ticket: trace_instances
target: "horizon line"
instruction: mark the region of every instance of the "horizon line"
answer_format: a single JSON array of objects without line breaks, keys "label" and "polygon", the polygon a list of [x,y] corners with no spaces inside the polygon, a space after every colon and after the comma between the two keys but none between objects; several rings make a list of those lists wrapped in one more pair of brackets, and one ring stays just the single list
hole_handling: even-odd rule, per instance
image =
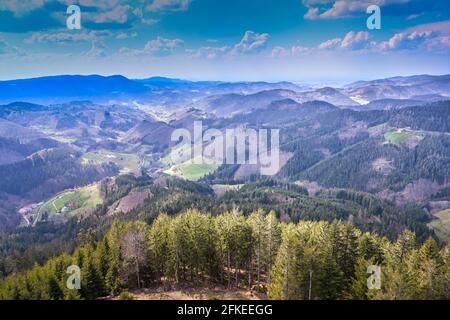
[{"label": "horizon line", "polygon": [[[279,83],[286,82],[296,84],[309,84],[318,83],[320,80],[311,80],[310,82],[303,80],[270,80],[266,79],[256,80],[230,80],[232,81],[215,79],[196,79],[173,76],[151,75],[141,78],[135,78],[120,74],[102,74],[98,73],[86,74],[74,74],[69,73],[65,74],[53,74],[20,78],[6,79],[0,79],[0,82],[18,81],[22,81],[46,78],[69,77],[100,77],[104,78],[117,77],[122,77],[132,81],[137,81],[148,80],[154,78],[158,78],[170,80],[184,81],[196,83],[203,82],[242,83],[255,83],[259,82],[272,83]],[[443,74],[421,73],[419,74],[401,74],[368,78],[358,78],[358,80],[349,81],[334,79],[323,79],[322,83],[338,82],[350,84],[355,82],[381,80],[399,77],[428,76],[433,76],[437,77],[450,76],[450,74],[445,73]]]}]

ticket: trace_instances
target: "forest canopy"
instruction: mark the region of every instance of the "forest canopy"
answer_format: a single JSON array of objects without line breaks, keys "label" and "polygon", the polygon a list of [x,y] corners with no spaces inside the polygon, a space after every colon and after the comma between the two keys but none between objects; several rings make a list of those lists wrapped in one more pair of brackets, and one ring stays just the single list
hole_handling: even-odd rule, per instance
[{"label": "forest canopy", "polygon": [[[80,244],[72,255],[64,254],[50,260],[45,264],[6,278],[0,285],[0,299],[94,299],[102,297],[119,295],[122,291],[150,287],[172,288],[187,285],[222,285],[228,288],[245,288],[265,294],[272,299],[450,299],[450,244],[440,248],[434,239],[430,238],[421,245],[417,242],[415,234],[409,231],[403,232],[395,242],[368,232],[363,232],[349,224],[341,222],[303,221],[296,223],[283,223],[277,219],[275,213],[258,210],[246,217],[236,209],[217,216],[195,210],[189,210],[172,218],[162,212],[150,226],[143,221],[123,222],[115,221],[104,238],[97,242],[89,230],[78,235]],[[367,289],[367,269],[371,264],[381,267],[381,289]],[[81,268],[81,290],[68,290],[67,281],[70,276],[66,271],[71,264]]]}]

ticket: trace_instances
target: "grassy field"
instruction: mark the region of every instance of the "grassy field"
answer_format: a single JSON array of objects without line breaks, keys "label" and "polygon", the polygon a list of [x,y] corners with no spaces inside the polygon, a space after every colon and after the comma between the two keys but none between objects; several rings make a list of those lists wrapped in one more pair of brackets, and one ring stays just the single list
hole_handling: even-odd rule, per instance
[{"label": "grassy field", "polygon": [[434,230],[436,234],[442,241],[446,241],[446,242],[450,241],[450,209],[446,209],[435,214],[434,215],[437,219],[434,220],[427,225]]},{"label": "grassy field", "polygon": [[121,173],[127,173],[131,172],[135,173],[140,170],[141,162],[138,156],[134,154],[117,153],[110,151],[100,150],[102,151],[91,152],[85,153],[81,159],[86,163],[97,163],[95,164],[112,162],[118,165],[121,169]]},{"label": "grassy field", "polygon": [[95,184],[74,190],[69,190],[59,194],[46,202],[40,207],[35,223],[42,219],[43,212],[47,213],[49,219],[50,218],[55,215],[61,215],[66,218],[72,216],[83,213],[90,209],[94,209],[97,205],[102,203],[99,186],[98,184]]},{"label": "grassy field", "polygon": [[180,177],[184,179],[192,181],[196,181],[200,179],[206,175],[215,171],[218,167],[218,165],[200,164],[194,164],[188,163],[190,164],[183,164],[174,166],[164,171],[164,173],[171,175]]},{"label": "grassy field", "polygon": [[399,145],[407,143],[413,139],[419,138],[419,139],[423,138],[424,134],[416,132],[410,131],[394,131],[386,133],[385,133],[384,137],[386,142],[393,144]]},{"label": "grassy field", "polygon": [[182,164],[173,165],[168,169],[163,172],[173,176],[177,176],[184,179],[192,181],[196,181],[200,179],[206,175],[215,171],[220,166],[215,164],[195,164],[192,162],[196,162],[194,158],[192,161],[188,161]]},{"label": "grassy field", "polygon": [[30,127],[34,129],[41,132],[55,140],[60,142],[70,144],[75,143],[77,139],[66,135],[58,130],[52,130],[47,128],[43,126],[32,126]]}]

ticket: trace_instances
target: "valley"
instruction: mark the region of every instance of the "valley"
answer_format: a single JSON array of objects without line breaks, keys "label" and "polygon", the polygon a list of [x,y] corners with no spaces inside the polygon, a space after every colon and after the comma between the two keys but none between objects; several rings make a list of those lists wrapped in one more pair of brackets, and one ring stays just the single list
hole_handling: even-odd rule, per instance
[{"label": "valley", "polygon": [[[52,103],[45,103],[44,92],[14,90],[7,93],[0,91],[0,125],[0,279],[29,270],[38,262],[43,268],[64,253],[77,255],[86,250],[89,257],[108,238],[118,223],[124,223],[122,232],[153,226],[163,213],[175,221],[171,229],[187,223],[186,228],[203,228],[200,222],[177,222],[190,210],[203,213],[191,219],[217,219],[217,229],[204,231],[212,235],[222,232],[220,226],[237,225],[228,231],[244,237],[239,243],[247,244],[245,236],[254,220],[246,220],[257,212],[264,212],[264,220],[271,215],[282,225],[283,241],[289,241],[291,227],[348,231],[363,244],[367,236],[378,245],[393,246],[408,232],[413,232],[418,246],[437,246],[443,253],[449,239],[448,214],[450,205],[450,78],[429,76],[361,82],[338,88],[325,87],[321,88],[302,87],[292,83],[251,83],[181,82],[163,78],[138,81],[124,78],[82,77],[66,77],[55,79],[35,79],[37,84],[63,80],[79,87],[89,80],[103,84],[94,97],[77,90],[77,96],[53,92]],[[241,298],[280,297],[279,287],[269,279],[275,259],[262,272],[264,280],[256,281],[256,261],[249,266],[244,252],[227,266],[224,259],[219,269],[198,270],[199,266],[188,266],[209,286],[200,289],[189,281],[169,272],[170,282],[158,273],[164,263],[145,275],[146,289],[136,287],[134,275],[126,273],[120,281],[134,299],[183,298]],[[171,159],[171,151],[186,152],[170,137],[175,129],[185,129],[192,135],[197,121],[202,121],[204,130],[213,129],[223,132],[231,128],[249,129],[276,128],[280,133],[279,169],[271,176],[261,175],[261,164],[195,164],[190,160],[176,164]],[[344,281],[340,290],[329,294],[321,283],[317,285],[317,297],[343,297],[351,285]],[[186,284],[187,291],[177,285],[159,290],[161,282],[173,285],[173,281]],[[293,241],[308,250],[316,250],[316,244],[307,244],[298,239]],[[254,279],[259,288],[245,284],[244,277]],[[391,257],[383,257],[383,263],[393,269]],[[202,148],[210,147],[214,142],[201,139]],[[95,298],[108,298],[107,292],[100,290]],[[112,103],[105,100],[112,91],[116,100]],[[232,271],[243,279],[231,281]],[[246,153],[250,152],[250,144],[243,140]],[[372,250],[368,259],[379,259]],[[354,264],[364,258],[356,253]],[[239,212],[238,216],[227,216],[231,212]],[[291,297],[305,297],[297,292]],[[194,245],[196,240],[190,239],[187,243]],[[0,88],[13,84],[0,83]]]},{"label": "valley", "polygon": [[[208,184],[251,182],[262,178],[251,165],[200,165],[189,163],[171,164],[170,153],[177,145],[169,139],[172,131],[181,126],[192,130],[193,122],[201,120],[205,126],[224,130],[231,127],[257,128],[261,126],[281,128],[281,152],[287,155],[282,161],[276,179],[295,181],[301,179],[325,188],[344,188],[373,193],[402,205],[412,201],[425,201],[448,186],[449,130],[446,126],[450,119],[447,102],[436,102],[436,95],[431,102],[422,101],[423,107],[406,105],[403,101],[417,95],[418,90],[411,87],[438,80],[441,88],[432,92],[445,100],[447,75],[440,78],[423,76],[352,84],[341,89],[327,87],[320,89],[301,88],[289,83],[238,83],[227,85],[220,83],[170,82],[170,79],[151,79],[149,89],[134,90],[144,82],[129,81],[129,86],[121,87],[121,91],[131,90],[128,94],[142,102],[107,105],[85,100],[72,102],[67,97],[58,105],[31,104],[37,101],[30,96],[27,103],[14,102],[0,108],[1,139],[17,139],[20,149],[28,143],[30,151],[14,151],[3,148],[3,160],[9,171],[28,157],[35,157],[32,152],[44,152],[46,146],[68,150],[81,168],[115,166],[118,174],[148,174],[154,177],[167,175]],[[42,210],[50,217],[64,209],[76,216],[84,206],[77,202],[89,202],[93,206],[103,202],[81,196],[84,182],[73,184],[72,190],[57,173],[50,181],[38,181],[40,192],[31,188],[3,188],[4,195],[20,195],[16,207],[12,206],[7,216],[13,216],[21,208],[32,226],[42,219]],[[209,95],[193,103],[179,102],[183,94],[177,95],[177,102],[168,100],[164,106],[154,104],[151,98],[151,90],[180,90],[198,87],[197,96],[208,88]],[[431,193],[423,196],[404,197],[400,192],[421,179],[436,184]],[[388,96],[372,96],[364,94],[364,87],[384,86],[387,82],[392,88]],[[77,86],[92,80],[88,77],[65,77],[61,79],[36,79],[45,82],[57,81],[78,82]],[[355,109],[354,93],[373,104],[366,111],[366,102]],[[96,77],[95,81],[104,82],[103,88],[116,85],[112,78]],[[374,100],[389,98],[390,108],[375,107]],[[393,94],[395,85],[399,87],[399,96]],[[156,116],[159,110],[164,114],[163,118]],[[428,165],[420,164],[420,155]],[[402,90],[407,84],[409,92]],[[431,116],[433,123],[425,121]],[[67,203],[75,209],[69,211]],[[431,153],[434,160],[429,162]]]}]

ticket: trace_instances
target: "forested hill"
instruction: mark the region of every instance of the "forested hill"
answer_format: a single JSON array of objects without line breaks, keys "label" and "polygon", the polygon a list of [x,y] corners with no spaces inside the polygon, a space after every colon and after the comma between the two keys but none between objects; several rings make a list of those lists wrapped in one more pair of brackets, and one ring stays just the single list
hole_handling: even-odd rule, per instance
[{"label": "forested hill", "polygon": [[[272,104],[265,109],[242,114],[222,121],[224,126],[239,122],[247,124],[280,127],[280,135],[282,158],[286,159],[275,179],[286,181],[297,182],[309,181],[325,188],[343,188],[372,193],[378,197],[389,200],[400,206],[427,201],[450,185],[450,100],[410,107],[386,110],[366,110],[362,108],[355,110],[334,108],[322,102],[314,102],[299,104],[292,101],[283,100]],[[214,183],[244,182],[255,181],[262,179],[251,166],[241,165],[224,165],[215,171],[202,179],[207,182]],[[260,118],[259,112],[267,112],[267,117]]]},{"label": "forested hill", "polygon": [[81,164],[80,158],[80,153],[66,149],[45,149],[30,156],[24,160],[12,164],[0,165],[0,192],[19,195],[23,195],[38,188],[40,193],[46,196],[53,194],[58,191],[74,186],[87,184],[100,179],[106,176],[111,176],[118,173],[117,169],[114,165],[108,164],[98,166]]},{"label": "forested hill", "polygon": [[[150,226],[143,222],[137,221],[126,223],[115,222],[105,237],[96,244],[89,233],[81,236],[82,245],[71,255],[64,254],[51,260],[44,265],[8,278],[0,286],[0,299],[89,299],[118,294],[126,290],[152,287],[211,286],[221,285],[229,288],[247,288],[274,299],[308,299],[311,282],[311,299],[449,299],[450,259],[450,244],[440,250],[435,241],[430,238],[422,245],[418,245],[414,234],[406,230],[395,243],[370,233],[364,233],[350,225],[338,222],[318,222],[280,223],[273,212],[267,214],[261,209],[246,217],[236,210],[216,216],[194,210],[190,210],[174,218],[161,214]],[[80,290],[69,290],[66,285],[69,275],[64,271],[71,265],[80,266],[82,276]],[[378,265],[381,269],[380,289],[367,289],[367,269],[369,265]]]},{"label": "forested hill", "polygon": [[[101,185],[104,201],[93,214],[80,221],[76,216],[65,224],[39,223],[33,228],[24,228],[1,236],[0,271],[6,278],[1,286],[4,297],[63,298],[94,298],[138,287],[133,263],[136,254],[144,252],[144,258],[139,258],[139,286],[158,287],[163,276],[168,278],[166,285],[180,286],[204,283],[243,288],[253,287],[274,298],[282,298],[276,271],[283,258],[281,251],[287,246],[297,258],[292,257],[293,279],[298,276],[298,288],[285,297],[304,298],[303,262],[314,264],[317,278],[336,276],[343,281],[330,292],[326,292],[325,279],[315,284],[315,298],[357,298],[350,290],[356,283],[357,272],[373,258],[388,268],[398,268],[398,264],[389,262],[394,249],[408,237],[408,246],[419,251],[409,251],[413,260],[419,254],[421,246],[432,247],[434,253],[432,262],[442,272],[442,263],[447,251],[430,238],[433,234],[426,225],[430,218],[417,208],[400,209],[369,194],[343,190],[324,190],[310,198],[306,189],[295,184],[267,181],[247,185],[218,197],[208,185],[171,178],[154,180],[147,176],[124,175],[117,178],[104,180]],[[85,289],[75,294],[64,289],[66,264],[70,265],[79,264],[89,277],[85,279]],[[110,208],[128,196],[149,190],[150,197],[127,213],[111,214]],[[267,253],[256,252],[261,237],[268,237],[266,228],[274,228],[277,234],[270,242],[282,244],[271,255],[271,268],[267,268]],[[174,262],[173,247],[184,246],[180,256]],[[393,269],[392,275],[403,274],[404,270]],[[140,232],[127,236],[128,232],[136,229]],[[119,266],[112,264],[114,259],[120,260]],[[388,298],[387,291],[377,297]],[[265,241],[261,246],[265,248],[271,247]],[[420,268],[405,264],[404,268]],[[32,267],[39,262],[44,267]],[[232,239],[233,233],[242,238]],[[317,261],[309,259],[317,254]],[[251,286],[247,281],[251,272]],[[125,244],[132,238],[135,243]],[[189,265],[198,259],[199,264]],[[230,253],[229,267],[227,252]]]}]

